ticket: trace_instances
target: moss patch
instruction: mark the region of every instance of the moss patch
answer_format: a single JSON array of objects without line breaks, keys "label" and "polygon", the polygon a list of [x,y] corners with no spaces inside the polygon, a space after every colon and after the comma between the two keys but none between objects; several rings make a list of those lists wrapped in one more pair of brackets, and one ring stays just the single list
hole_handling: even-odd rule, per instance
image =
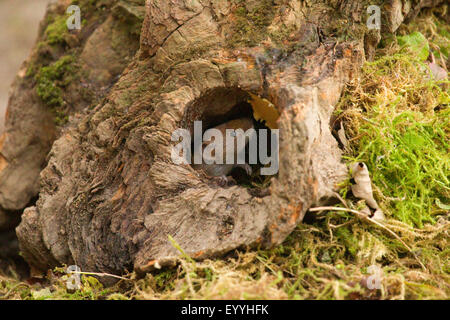
[{"label": "moss patch", "polygon": [[53,22],[48,25],[44,33],[45,35],[45,40],[51,45],[65,44],[66,42],[65,37],[68,33],[69,31],[66,22],[69,16],[70,15],[63,15],[55,18]]},{"label": "moss patch", "polygon": [[232,36],[228,40],[229,47],[244,46],[255,46],[267,37],[267,29],[271,23],[279,6],[272,0],[265,0],[259,1],[258,5],[251,9],[247,9],[245,1],[239,0],[234,0],[234,10],[233,8],[234,19]]},{"label": "moss patch", "polygon": [[362,78],[351,83],[338,108],[339,119],[343,119],[349,136],[353,137],[352,144],[353,150],[347,156],[348,161],[363,161],[367,163],[372,176],[377,199],[388,214],[401,221],[417,227],[423,227],[425,223],[435,222],[446,211],[442,208],[450,202],[450,180],[448,174],[450,169],[449,144],[449,114],[450,97],[448,89],[449,81],[436,82],[431,77],[425,60],[433,47],[436,54],[450,42],[450,37],[446,40],[439,38],[439,45],[435,44],[433,37],[427,39],[418,31],[432,21],[440,22],[432,13],[428,13],[427,18],[419,19],[417,25],[409,25],[407,30],[400,30],[403,34],[396,39],[391,39],[384,49],[379,50],[376,60],[365,65]]},{"label": "moss patch", "polygon": [[48,66],[41,68],[35,77],[36,83],[36,92],[43,102],[50,107],[55,114],[57,124],[63,124],[67,119],[61,109],[66,105],[63,96],[63,90],[73,80],[76,75],[75,64],[75,60],[73,56],[67,55],[61,57],[59,60]]},{"label": "moss patch", "polygon": [[81,10],[82,26],[81,30],[69,31],[66,24],[69,14],[62,12],[49,12],[45,22],[44,30],[27,70],[26,76],[35,78],[37,94],[48,107],[54,112],[56,124],[61,125],[67,122],[70,104],[65,103],[64,95],[74,100],[73,96],[65,94],[68,85],[73,83],[72,90],[79,93],[80,99],[84,99],[87,105],[92,105],[96,96],[91,89],[79,85],[73,81],[85,76],[80,73],[80,69],[76,67],[78,58],[82,51],[83,45],[98,24],[102,23],[111,11],[115,10],[115,18],[123,22],[121,26],[126,29],[124,33],[115,32],[114,36],[120,35],[113,39],[113,45],[119,46],[124,40],[123,35],[130,34],[137,39],[144,12],[144,0],[127,1],[105,0],[98,1],[86,0],[79,0],[69,3],[79,6]]},{"label": "moss patch", "polygon": [[43,100],[43,102],[52,107],[61,107],[64,103],[62,96],[62,89],[68,84],[71,79],[69,76],[74,72],[73,65],[75,59],[71,56],[63,56],[56,62],[48,66],[41,68],[35,79],[37,83],[37,87],[36,88],[38,96]]}]

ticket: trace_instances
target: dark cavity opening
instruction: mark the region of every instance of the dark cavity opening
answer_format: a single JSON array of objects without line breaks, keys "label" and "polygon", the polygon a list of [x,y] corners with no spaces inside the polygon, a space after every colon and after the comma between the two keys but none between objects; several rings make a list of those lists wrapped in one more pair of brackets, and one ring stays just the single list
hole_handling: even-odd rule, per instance
[{"label": "dark cavity opening", "polygon": [[[245,117],[250,118],[253,122],[257,135],[258,154],[261,136],[260,129],[267,129],[267,138],[268,156],[271,157],[271,140],[270,129],[265,125],[263,121],[256,121],[253,115],[252,105],[248,102],[251,96],[246,92],[238,88],[219,88],[211,91],[198,99],[187,108],[182,124],[182,126],[190,131],[192,138],[194,133],[194,121],[202,121],[202,125],[203,133],[208,130],[229,121]],[[228,175],[239,185],[252,189],[255,196],[259,195],[264,196],[268,193],[264,191],[270,186],[270,181],[273,176],[265,176],[260,174],[260,169],[264,166],[260,163],[259,154],[258,156],[258,163],[250,165],[252,170],[251,176],[249,176],[244,168],[238,167],[234,168]],[[245,150],[246,156],[246,163],[249,163],[249,145],[247,145]],[[194,146],[192,141],[192,151]]]}]

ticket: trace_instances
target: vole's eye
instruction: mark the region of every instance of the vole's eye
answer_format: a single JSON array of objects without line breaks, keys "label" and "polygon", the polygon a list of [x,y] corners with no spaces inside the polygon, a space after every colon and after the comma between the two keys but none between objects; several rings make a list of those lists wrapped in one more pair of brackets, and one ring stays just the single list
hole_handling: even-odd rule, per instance
[{"label": "vole's eye", "polygon": [[364,163],[360,162],[359,165],[360,168],[364,168]]}]

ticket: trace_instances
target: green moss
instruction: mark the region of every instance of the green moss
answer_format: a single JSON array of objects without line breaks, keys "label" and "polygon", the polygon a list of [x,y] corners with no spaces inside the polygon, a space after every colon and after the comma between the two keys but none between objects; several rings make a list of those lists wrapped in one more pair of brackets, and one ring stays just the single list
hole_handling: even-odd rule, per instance
[{"label": "green moss", "polygon": [[[67,37],[70,33],[70,32],[67,26],[67,20],[71,15],[67,13],[60,15],[50,15],[47,19],[47,26],[44,32],[44,42],[49,45],[54,46],[63,46],[67,44]],[[76,0],[69,3],[71,4],[79,6],[81,10],[82,26],[85,27],[88,21],[95,21],[104,15],[104,10],[107,8],[112,8],[116,0],[105,0],[101,1],[85,0]],[[92,19],[95,15],[97,18]]]},{"label": "green moss", "polygon": [[66,114],[63,112],[62,107],[64,107],[65,103],[63,96],[63,90],[70,82],[74,80],[76,76],[75,63],[75,59],[72,55],[67,55],[62,57],[57,61],[50,65],[41,68],[35,77],[36,83],[36,90],[37,94],[45,104],[51,108],[55,115],[55,121],[57,125],[61,125],[67,122],[68,118]]},{"label": "green moss", "polygon": [[422,33],[418,32],[414,32],[404,36],[398,36],[397,38],[398,44],[405,48],[409,50],[421,60],[419,61],[426,61],[429,55],[430,48],[427,40]]},{"label": "green moss", "polygon": [[[373,171],[373,182],[381,187],[382,192],[393,198],[402,199],[388,203],[390,210],[399,220],[422,227],[424,222],[434,222],[434,213],[438,213],[435,203],[438,199],[442,203],[450,203],[449,192],[450,181],[448,175],[450,168],[448,133],[450,114],[448,109],[436,113],[434,119],[428,118],[419,112],[405,112],[399,115],[392,113],[392,118],[385,118],[376,125],[370,124],[365,125],[361,130],[365,135],[360,144],[361,156],[368,159],[369,168]],[[379,124],[385,129],[380,131]],[[379,158],[382,154],[385,157]]]},{"label": "green moss", "polygon": [[[443,57],[450,42],[450,37],[446,38],[435,32],[442,22],[433,10],[418,17],[413,23],[400,27],[398,37],[392,37],[384,41],[385,48],[379,48],[375,61],[366,63],[363,69],[362,77],[350,84],[337,109],[340,118],[344,119],[348,135],[355,137],[352,142],[353,150],[346,158],[350,161],[365,161],[371,174],[377,200],[387,215],[410,225],[421,228],[442,218],[450,201],[450,158],[449,153],[450,103],[449,80],[437,82],[431,79],[426,60],[432,51],[436,56]],[[440,59],[435,62],[439,64],[446,63]]]},{"label": "green moss", "polygon": [[35,79],[37,83],[36,88],[38,96],[42,99],[44,103],[51,107],[61,107],[64,103],[62,96],[62,88],[66,86],[72,78],[70,77],[75,71],[73,67],[74,60],[73,56],[67,55],[60,58],[59,60],[48,66],[41,68]]},{"label": "green moss", "polygon": [[47,43],[51,45],[61,45],[66,43],[65,37],[68,33],[69,31],[66,22],[69,16],[67,15],[63,15],[61,16],[57,16],[52,23],[49,24],[44,32]]},{"label": "green moss", "polygon": [[357,253],[358,249],[358,239],[357,239],[349,228],[340,228],[336,231],[336,235],[338,239],[338,241],[344,244],[347,250],[351,255],[353,257],[355,257]]},{"label": "green moss", "polygon": [[172,290],[174,289],[173,282],[176,279],[177,275],[176,270],[172,269],[170,269],[163,271],[159,272],[154,275],[154,279],[157,290],[161,291]]},{"label": "green moss", "polygon": [[236,1],[237,6],[234,13],[236,19],[233,26],[233,32],[231,37],[228,41],[230,47],[243,46],[255,46],[267,37],[267,29],[273,19],[278,6],[273,0],[262,0],[259,5],[251,10],[247,9],[244,1]]},{"label": "green moss", "polygon": [[28,67],[26,73],[26,77],[33,77],[36,73],[36,66],[34,62],[31,62]]},{"label": "green moss", "polygon": [[[341,103],[345,105],[360,104],[365,111],[366,122],[354,118],[347,126],[354,127],[354,135],[360,137],[354,146],[354,156],[348,156],[349,161],[366,161],[378,191],[379,199],[388,213],[403,222],[422,228],[424,223],[435,222],[435,216],[444,213],[436,203],[446,204],[450,203],[450,180],[448,174],[450,167],[448,133],[450,114],[449,108],[450,102],[449,92],[442,89],[441,84],[427,79],[426,70],[422,60],[425,55],[419,56],[412,50],[406,50],[402,47],[392,55],[384,55],[371,63],[367,63],[364,69],[366,77],[362,82],[362,86],[368,85],[370,90],[361,96],[350,90]],[[408,79],[391,78],[397,74],[406,74]],[[351,111],[355,117],[355,107]]]}]

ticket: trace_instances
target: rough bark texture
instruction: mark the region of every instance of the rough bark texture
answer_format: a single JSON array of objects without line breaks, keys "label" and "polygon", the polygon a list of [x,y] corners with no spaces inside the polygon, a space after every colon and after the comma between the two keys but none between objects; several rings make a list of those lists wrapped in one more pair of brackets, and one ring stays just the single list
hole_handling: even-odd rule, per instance
[{"label": "rough bark texture", "polygon": [[[370,58],[380,38],[379,32],[366,30],[367,7],[375,2],[346,0],[326,1],[265,0],[259,1],[195,0],[147,0],[144,10],[139,1],[102,1],[104,9],[88,17],[86,26],[78,34],[70,34],[65,47],[50,50],[54,62],[70,49],[74,52],[77,65],[83,76],[74,80],[63,90],[64,112],[71,117],[63,128],[54,124],[55,115],[36,94],[34,80],[23,72],[16,81],[10,101],[5,133],[2,139],[0,166],[0,228],[9,229],[15,222],[5,216],[24,209],[37,194],[37,204],[24,210],[17,232],[23,257],[35,268],[44,269],[62,264],[76,264],[86,271],[121,273],[128,269],[145,272],[174,262],[179,253],[167,239],[170,234],[188,254],[196,258],[216,256],[243,246],[273,246],[281,243],[303,218],[309,207],[328,201],[347,174],[338,145],[330,131],[329,120],[346,81],[356,76],[365,57]],[[270,100],[279,110],[280,146],[279,174],[272,178],[269,195],[258,196],[241,186],[222,187],[213,183],[187,165],[178,167],[171,162],[171,133],[179,127],[190,129],[194,120],[202,120],[207,124],[229,116],[235,106],[247,101],[249,92]],[[421,7],[435,5],[441,1],[399,1],[384,3],[383,25],[392,33],[404,19],[414,16]],[[129,15],[138,22],[145,15],[138,44],[134,35],[127,28]],[[49,14],[63,11],[68,2],[60,0],[49,7]],[[26,67],[42,58],[42,46],[31,55]],[[42,30],[40,40],[46,36]]]}]

